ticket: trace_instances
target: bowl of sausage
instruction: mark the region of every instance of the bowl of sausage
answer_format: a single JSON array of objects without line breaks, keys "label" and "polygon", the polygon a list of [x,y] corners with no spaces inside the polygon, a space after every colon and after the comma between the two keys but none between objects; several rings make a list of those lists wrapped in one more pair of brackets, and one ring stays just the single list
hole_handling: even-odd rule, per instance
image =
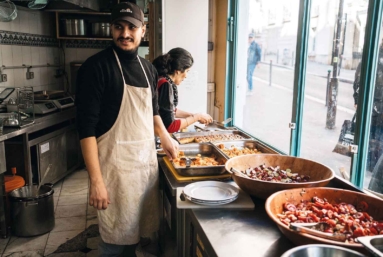
[{"label": "bowl of sausage", "polygon": [[[267,199],[265,203],[265,208],[268,215],[277,225],[281,232],[291,241],[297,245],[316,244],[320,243],[341,246],[356,250],[365,253],[366,251],[361,243],[359,243],[358,238],[366,236],[374,236],[383,234],[383,200],[363,193],[342,189],[323,187],[315,188],[302,188],[292,189],[276,192]],[[325,223],[329,226],[323,226],[324,230],[317,228],[316,229],[329,235],[340,235],[344,236],[344,240],[337,240],[314,235],[311,233],[299,232],[289,228],[292,223],[303,225],[308,224]]]},{"label": "bowl of sausage", "polygon": [[327,185],[334,176],[334,171],[327,166],[311,160],[291,156],[287,156],[275,154],[252,154],[234,157],[228,160],[225,165],[227,171],[232,173],[232,178],[242,190],[251,195],[263,199],[265,199],[274,193],[283,190],[297,188],[319,187]]}]

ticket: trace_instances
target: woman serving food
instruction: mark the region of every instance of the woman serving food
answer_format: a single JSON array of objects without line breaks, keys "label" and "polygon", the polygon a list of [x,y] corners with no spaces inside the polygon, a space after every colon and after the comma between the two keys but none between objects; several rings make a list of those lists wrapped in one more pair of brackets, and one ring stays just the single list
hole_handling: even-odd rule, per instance
[{"label": "woman serving food", "polygon": [[159,77],[157,85],[158,95],[159,113],[166,128],[169,133],[176,132],[189,126],[197,121],[204,124],[210,124],[213,120],[210,115],[203,113],[192,113],[181,110],[177,108],[178,102],[178,92],[177,88],[186,77],[194,62],[193,58],[189,52],[182,48],[174,48],[167,53],[156,58],[153,62],[153,64],[157,70]]}]

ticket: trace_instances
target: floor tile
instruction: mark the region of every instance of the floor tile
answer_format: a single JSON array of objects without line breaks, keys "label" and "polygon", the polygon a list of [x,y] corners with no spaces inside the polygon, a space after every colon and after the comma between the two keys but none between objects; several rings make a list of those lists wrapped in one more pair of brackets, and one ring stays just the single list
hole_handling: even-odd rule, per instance
[{"label": "floor tile", "polygon": [[57,183],[53,186],[54,191],[54,195],[57,196],[61,195],[60,194],[63,182],[61,181]]},{"label": "floor tile", "polygon": [[57,250],[57,249],[60,245],[65,243],[69,240],[73,238],[82,232],[84,230],[74,230],[72,231],[65,231],[55,232],[51,232],[48,238],[48,239],[44,254],[45,256],[50,254]]},{"label": "floor tile", "polygon": [[74,179],[89,178],[88,172],[87,171],[83,169],[84,170],[81,170],[74,172],[65,178],[68,179]]},{"label": "floor tile", "polygon": [[41,249],[40,250],[26,251],[15,252],[3,254],[3,257],[43,257],[43,251],[45,250]]},{"label": "floor tile", "polygon": [[87,229],[90,225],[97,224],[98,224],[98,220],[97,216],[87,216],[86,221],[86,227]]},{"label": "floor tile", "polygon": [[96,210],[93,206],[89,206],[88,204],[87,209],[87,216],[92,216],[97,215],[97,208]]},{"label": "floor tile", "polygon": [[86,257],[98,257],[99,255],[99,254],[98,250],[93,250],[89,252],[86,254]]},{"label": "floor tile", "polygon": [[63,182],[63,187],[68,186],[87,186],[89,183],[89,179],[84,178],[82,179],[65,179],[64,184]]},{"label": "floor tile", "polygon": [[0,239],[0,257],[1,255],[4,251],[4,250],[6,247],[9,241],[10,237],[9,237],[5,239]]},{"label": "floor tile", "polygon": [[92,238],[88,238],[87,241],[87,247],[90,249],[94,250],[98,249],[98,246],[101,241],[101,238],[99,237],[94,237]]},{"label": "floor tile", "polygon": [[34,237],[14,237],[12,236],[5,250],[4,254],[9,253],[13,253],[25,251],[34,251],[44,249],[48,238],[49,233],[43,235]]},{"label": "floor tile", "polygon": [[59,198],[58,205],[67,205],[82,204],[86,204],[87,202],[88,195],[86,194],[82,195],[78,195],[68,196],[62,196]]},{"label": "floor tile", "polygon": [[58,218],[74,217],[81,216],[86,216],[86,204],[83,204],[79,205],[59,205],[55,212],[55,217]]},{"label": "floor tile", "polygon": [[52,232],[64,231],[83,230],[85,229],[86,223],[86,218],[84,215],[84,217],[80,217],[60,218],[56,218],[55,221],[55,226]]},{"label": "floor tile", "polygon": [[67,185],[63,187],[61,191],[61,195],[60,196],[76,195],[83,194],[88,194],[89,188],[88,190],[88,185],[81,185],[71,186]]},{"label": "floor tile", "polygon": [[59,197],[57,196],[58,197],[54,196],[53,198],[54,202],[54,210],[56,210],[58,203]]},{"label": "floor tile", "polygon": [[49,257],[86,257],[86,254],[82,252],[70,252],[66,253],[54,253],[46,256]]}]

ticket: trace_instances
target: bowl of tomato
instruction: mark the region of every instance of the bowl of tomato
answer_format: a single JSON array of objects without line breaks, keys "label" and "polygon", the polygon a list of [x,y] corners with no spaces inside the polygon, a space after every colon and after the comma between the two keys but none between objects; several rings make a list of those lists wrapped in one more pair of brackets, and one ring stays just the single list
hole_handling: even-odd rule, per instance
[{"label": "bowl of tomato", "polygon": [[233,173],[232,178],[242,190],[251,195],[263,199],[265,199],[274,193],[283,190],[297,188],[317,187],[326,186],[334,177],[334,171],[329,167],[320,163],[307,159],[297,157],[274,154],[252,154],[234,157],[228,160],[225,165],[226,171]]},{"label": "bowl of tomato", "polygon": [[[360,251],[365,252],[363,245],[358,242],[357,238],[359,237],[383,234],[383,200],[363,193],[342,189],[321,187],[315,188],[300,188],[281,191],[275,193],[268,198],[265,203],[265,208],[268,215],[277,225],[281,232],[291,241],[297,245],[313,244],[322,243],[346,247]],[[289,228],[290,223],[314,223],[317,222],[325,222],[330,225],[323,232],[331,234],[342,234],[346,235],[346,241],[339,241],[328,239],[305,233],[295,231]]]}]

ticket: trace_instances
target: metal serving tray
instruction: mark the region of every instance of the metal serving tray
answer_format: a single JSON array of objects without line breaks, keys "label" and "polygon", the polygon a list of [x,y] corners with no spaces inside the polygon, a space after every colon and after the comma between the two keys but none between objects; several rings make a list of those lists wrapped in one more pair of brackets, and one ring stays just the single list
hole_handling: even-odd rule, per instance
[{"label": "metal serving tray", "polygon": [[245,139],[250,139],[252,138],[248,135],[240,131],[237,131],[230,130],[226,131],[214,131],[196,132],[180,132],[174,133],[172,134],[175,140],[176,139],[181,145],[180,139],[184,138],[193,137],[203,136],[220,135],[231,135],[229,134],[239,135],[243,137]]},{"label": "metal serving tray", "polygon": [[218,145],[222,144],[227,148],[229,149],[233,147],[233,146],[242,149],[246,147],[247,148],[252,149],[256,149],[262,153],[273,154],[279,154],[278,152],[255,140],[237,140],[233,141],[216,141],[211,143],[217,148],[217,150],[220,152],[228,159],[230,159],[230,157],[225,154],[221,149],[219,149]]},{"label": "metal serving tray", "polygon": [[[210,157],[214,155],[218,161],[222,161],[226,162],[227,158],[210,143],[201,143],[199,144],[187,144],[179,146],[179,151],[183,151],[186,157],[194,157],[198,155],[196,154],[201,154],[201,156],[206,157]],[[226,172],[225,165],[212,166],[190,167],[180,167],[173,164],[173,166],[178,173],[182,176],[203,176],[220,175]]]},{"label": "metal serving tray", "polygon": [[368,249],[373,256],[379,257],[383,257],[383,235],[379,235],[375,236],[371,236],[359,237],[357,238],[360,243],[364,245],[364,247]]}]

